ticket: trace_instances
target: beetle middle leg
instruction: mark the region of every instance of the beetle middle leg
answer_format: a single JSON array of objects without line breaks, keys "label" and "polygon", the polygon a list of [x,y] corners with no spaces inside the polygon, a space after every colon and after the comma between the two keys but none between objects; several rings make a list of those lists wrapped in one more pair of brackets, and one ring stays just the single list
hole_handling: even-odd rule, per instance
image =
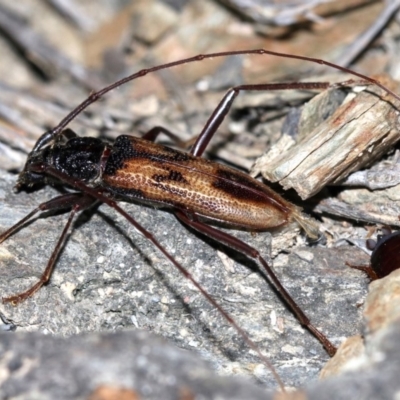
[{"label": "beetle middle leg", "polygon": [[[297,89],[302,90],[311,90],[326,89],[335,85],[328,82],[292,82],[290,83],[254,84],[255,85],[240,85],[229,89],[226,93],[223,98],[214,110],[201,131],[190,151],[190,154],[197,156],[202,156],[212,138],[217,131],[230,109],[235,98],[243,91],[264,91],[287,90],[293,90]],[[167,129],[161,126],[156,126],[151,129],[142,136],[143,139],[154,142],[157,138],[159,134],[163,133],[179,144],[182,143],[178,137]]]},{"label": "beetle middle leg", "polygon": [[184,147],[185,143],[175,134],[162,126],[155,126],[145,133],[142,137],[144,139],[153,142],[157,139],[158,135],[162,133],[164,134],[180,147]]}]

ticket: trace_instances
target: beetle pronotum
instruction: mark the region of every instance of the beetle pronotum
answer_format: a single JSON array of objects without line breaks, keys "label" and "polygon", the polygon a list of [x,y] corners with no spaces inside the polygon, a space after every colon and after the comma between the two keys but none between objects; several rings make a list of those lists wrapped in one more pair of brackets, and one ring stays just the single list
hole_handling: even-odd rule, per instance
[{"label": "beetle pronotum", "polygon": [[17,188],[33,187],[38,184],[58,182],[73,188],[78,192],[64,194],[41,204],[24,218],[1,235],[0,242],[5,240],[20,228],[38,212],[71,209],[70,216],[51,256],[45,271],[38,282],[23,293],[3,298],[4,302],[16,304],[27,299],[49,280],[55,264],[76,214],[99,202],[104,203],[113,208],[161,251],[197,288],[242,336],[250,347],[269,365],[268,361],[253,342],[240,327],[174,258],[159,243],[156,238],[140,225],[116,203],[116,199],[134,200],[168,207],[183,224],[239,252],[257,262],[268,276],[273,286],[302,325],[308,329],[322,344],[331,356],[335,353],[335,346],[312,323],[281,284],[268,264],[258,251],[242,241],[203,222],[203,220],[221,222],[233,227],[250,230],[261,230],[281,226],[293,220],[297,221],[311,237],[316,238],[319,233],[316,224],[298,208],[258,181],[234,169],[204,160],[201,156],[229,110],[236,96],[243,90],[258,91],[281,89],[325,89],[335,85],[325,82],[299,82],[276,84],[240,85],[229,90],[208,120],[189,154],[181,152],[153,143],[160,132],[169,133],[164,129],[157,126],[145,134],[142,139],[121,135],[112,146],[93,138],[80,138],[66,126],[79,114],[109,91],[130,81],[156,71],[209,58],[246,54],[267,55],[304,60],[326,65],[339,70],[353,74],[367,83],[377,85],[398,99],[397,95],[374,79],[325,61],[295,55],[272,52],[262,49],[257,49],[201,55],[145,69],[118,81],[91,95],[66,116],[56,127],[44,133],[35,144],[19,177]]}]

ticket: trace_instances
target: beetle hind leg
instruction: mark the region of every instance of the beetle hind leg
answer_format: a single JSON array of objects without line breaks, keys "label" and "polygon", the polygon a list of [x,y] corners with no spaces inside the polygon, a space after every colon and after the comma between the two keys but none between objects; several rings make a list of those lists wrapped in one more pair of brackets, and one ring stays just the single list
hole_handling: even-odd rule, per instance
[{"label": "beetle hind leg", "polygon": [[207,236],[212,238],[218,242],[226,245],[231,248],[252,259],[260,266],[267,276],[270,283],[285,302],[288,307],[296,317],[302,326],[308,329],[320,342],[331,357],[336,353],[336,348],[325,335],[316,328],[280,282],[274,271],[257,250],[239,239],[227,233],[210,226],[199,221],[195,214],[189,214],[179,209],[174,211],[175,216],[184,224]]}]

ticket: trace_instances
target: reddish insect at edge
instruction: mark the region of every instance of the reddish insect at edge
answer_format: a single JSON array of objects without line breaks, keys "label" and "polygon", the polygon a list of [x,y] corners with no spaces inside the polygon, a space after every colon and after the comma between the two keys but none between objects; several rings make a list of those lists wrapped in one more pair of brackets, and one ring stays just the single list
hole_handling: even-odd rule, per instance
[{"label": "reddish insect at edge", "polygon": [[25,300],[48,282],[73,220],[76,214],[98,202],[106,203],[127,219],[132,225],[161,251],[197,288],[202,294],[238,332],[271,370],[283,390],[283,384],[270,363],[244,331],[200,285],[160,244],[157,239],[139,224],[116,203],[116,199],[132,200],[169,207],[182,223],[255,260],[263,269],[273,286],[302,325],[308,329],[322,344],[331,356],[337,349],[310,321],[279,281],[272,269],[255,248],[228,234],[206,224],[204,220],[222,222],[232,227],[251,230],[263,230],[284,225],[295,219],[311,237],[316,238],[318,234],[317,224],[298,208],[258,181],[239,171],[200,158],[229,110],[234,99],[242,90],[257,91],[295,89],[325,89],[341,85],[324,82],[242,85],[230,89],[223,98],[208,120],[189,154],[152,143],[161,132],[170,133],[163,128],[157,126],[145,134],[142,139],[126,136],[119,136],[111,147],[98,139],[79,137],[65,126],[91,104],[113,89],[135,79],[156,71],[209,58],[246,54],[266,55],[303,60],[325,65],[354,75],[362,79],[364,83],[377,85],[398,100],[398,96],[376,80],[343,67],[318,59],[257,49],[200,55],[142,70],[116,82],[99,91],[92,94],[69,114],[54,128],[44,133],[35,144],[19,177],[16,188],[21,189],[55,181],[71,186],[80,192],[62,195],[41,204],[24,218],[0,236],[0,244],[19,229],[39,211],[71,209],[70,215],[40,280],[25,292],[3,298],[3,302],[16,304]]},{"label": "reddish insect at edge", "polygon": [[368,249],[372,251],[371,257],[369,265],[354,265],[347,263],[349,267],[360,270],[367,274],[371,281],[374,280],[380,279],[388,275],[395,270],[400,268],[400,231],[394,232],[388,227],[381,228],[382,234],[377,236],[377,241],[370,239],[367,240],[366,244]]}]

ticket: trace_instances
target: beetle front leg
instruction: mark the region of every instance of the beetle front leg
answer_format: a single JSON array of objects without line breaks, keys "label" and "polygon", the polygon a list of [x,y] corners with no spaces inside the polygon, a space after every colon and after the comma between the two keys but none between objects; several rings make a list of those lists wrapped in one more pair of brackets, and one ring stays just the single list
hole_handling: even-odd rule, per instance
[{"label": "beetle front leg", "polygon": [[98,201],[89,195],[83,195],[79,193],[64,194],[41,204],[34,210],[12,227],[0,236],[0,243],[17,231],[30,219],[39,211],[57,211],[72,207],[70,214],[62,232],[52,253],[45,270],[41,276],[38,282],[27,290],[19,294],[2,298],[3,303],[10,303],[15,305],[24,301],[35,293],[44,285],[48,282],[54,269],[55,264],[67,238],[68,232],[75,216],[78,212],[90,207]]}]

